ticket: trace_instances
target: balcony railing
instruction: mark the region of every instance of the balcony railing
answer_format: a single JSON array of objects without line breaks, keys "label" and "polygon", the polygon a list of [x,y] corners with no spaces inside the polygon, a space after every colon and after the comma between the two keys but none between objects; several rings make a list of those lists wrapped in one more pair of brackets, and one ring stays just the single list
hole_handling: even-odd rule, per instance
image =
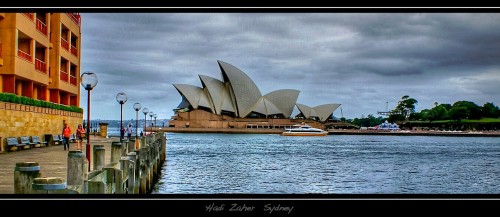
[{"label": "balcony railing", "polygon": [[24,15],[30,19],[30,20],[34,20],[34,13],[21,13]]},{"label": "balcony railing", "polygon": [[46,36],[47,36],[47,25],[45,23],[38,19],[36,19],[36,29]]},{"label": "balcony railing", "polygon": [[60,80],[67,82],[68,82],[68,73],[64,71],[61,70],[60,73]]},{"label": "balcony railing", "polygon": [[46,70],[46,63],[43,61],[36,58],[35,59],[35,69],[43,73],[44,73],[48,72]]},{"label": "balcony railing", "polygon": [[73,56],[78,56],[78,51],[76,47],[72,45],[71,46],[71,54],[75,55]]},{"label": "balcony railing", "polygon": [[67,50],[69,50],[69,43],[63,38],[61,38],[61,46]]},{"label": "balcony railing", "polygon": [[79,13],[66,13],[70,19],[74,22],[79,26],[80,26],[81,19],[81,15],[80,17]]},{"label": "balcony railing", "polygon": [[77,82],[76,84],[76,76],[70,75],[70,84],[71,84],[76,86]]},{"label": "balcony railing", "polygon": [[18,57],[19,57],[26,60],[30,62],[32,62],[32,59],[30,54],[25,52],[21,50],[18,50]]}]

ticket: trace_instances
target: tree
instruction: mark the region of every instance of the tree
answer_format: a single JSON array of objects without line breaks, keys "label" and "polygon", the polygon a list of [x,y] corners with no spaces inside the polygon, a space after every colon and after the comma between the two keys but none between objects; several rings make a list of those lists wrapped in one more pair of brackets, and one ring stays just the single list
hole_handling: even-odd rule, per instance
[{"label": "tree", "polygon": [[465,107],[464,107],[455,106],[450,109],[449,114],[451,118],[460,122],[461,119],[465,119],[470,116],[469,110]]},{"label": "tree", "polygon": [[449,104],[441,104],[431,109],[429,116],[429,120],[431,121],[438,120],[446,120],[450,118],[448,112],[451,108],[452,106]]},{"label": "tree", "polygon": [[458,101],[453,104],[451,109],[453,109],[455,107],[464,107],[466,110],[467,116],[464,118],[467,119],[480,119],[482,115],[480,107],[474,103],[469,101]]},{"label": "tree", "polygon": [[499,108],[492,103],[488,102],[486,103],[485,103],[481,109],[481,111],[482,117],[493,118],[498,118],[499,116]]},{"label": "tree", "polygon": [[407,95],[406,95],[401,98],[401,99],[395,109],[390,112],[393,113],[389,116],[389,120],[393,121],[397,121],[397,120],[401,121],[402,119],[407,120],[408,120],[411,115],[411,114],[415,112],[415,106],[418,102],[415,98],[411,98]]},{"label": "tree", "polygon": [[421,111],[418,113],[414,113],[419,115],[415,115],[419,118],[413,117],[416,120],[426,121],[431,119],[430,118],[431,110],[427,109],[425,109]]}]

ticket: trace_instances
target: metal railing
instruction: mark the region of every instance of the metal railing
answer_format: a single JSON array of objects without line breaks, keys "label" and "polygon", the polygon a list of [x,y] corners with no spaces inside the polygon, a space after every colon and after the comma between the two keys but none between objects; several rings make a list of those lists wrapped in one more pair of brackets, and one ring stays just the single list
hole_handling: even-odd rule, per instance
[{"label": "metal railing", "polygon": [[73,56],[78,56],[78,51],[76,47],[72,45],[71,46],[71,54],[75,55]]},{"label": "metal railing", "polygon": [[77,83],[76,80],[76,76],[70,75],[70,84],[75,85],[75,87]]},{"label": "metal railing", "polygon": [[66,13],[70,19],[74,22],[79,26],[80,26],[81,18],[79,14],[80,13]]},{"label": "metal railing", "polygon": [[41,72],[45,73],[47,72],[46,69],[46,63],[43,61],[36,58],[35,59],[35,69]]},{"label": "metal railing", "polygon": [[64,71],[60,70],[60,80],[67,82],[68,82],[68,73]]},{"label": "metal railing", "polygon": [[65,39],[61,37],[61,47],[66,48],[64,49],[69,50],[69,44]]},{"label": "metal railing", "polygon": [[21,13],[24,15],[30,19],[30,20],[34,20],[34,13]]},{"label": "metal railing", "polygon": [[47,36],[47,25],[45,23],[38,19],[36,19],[36,29],[46,36]]},{"label": "metal railing", "polygon": [[30,62],[32,62],[32,59],[30,54],[25,52],[21,50],[18,50],[18,57],[20,57]]}]

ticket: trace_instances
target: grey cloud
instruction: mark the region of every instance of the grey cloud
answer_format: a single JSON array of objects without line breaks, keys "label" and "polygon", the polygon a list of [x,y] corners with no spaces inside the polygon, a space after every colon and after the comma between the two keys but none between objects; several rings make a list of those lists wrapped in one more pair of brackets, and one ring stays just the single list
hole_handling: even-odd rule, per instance
[{"label": "grey cloud", "polygon": [[[82,71],[92,70],[99,74],[99,83],[91,98],[98,109],[92,109],[92,115],[118,118],[119,114],[110,111],[118,108],[113,96],[122,90],[127,92],[132,103],[126,105],[126,116],[136,117],[131,105],[137,101],[167,118],[172,115],[172,110],[181,100],[180,96],[170,84],[183,83],[201,86],[197,74],[203,74],[220,79],[220,71],[215,60],[221,60],[237,66],[249,75],[264,93],[284,88],[301,90],[298,101],[312,106],[325,103],[342,103],[344,116],[352,118],[375,113],[385,108],[385,102],[396,103],[402,95],[408,94],[418,100],[421,107],[432,104],[434,100],[452,103],[454,99],[476,101],[499,101],[495,80],[480,80],[459,85],[449,82],[451,78],[472,77],[486,70],[500,70],[500,21],[500,14],[453,14],[425,13],[421,14],[405,13],[398,14],[302,13],[250,13],[246,14],[230,13],[134,13],[98,13],[94,14],[82,14]],[[81,102],[85,102],[87,94],[82,94]],[[461,92],[457,96],[457,86]]]}]

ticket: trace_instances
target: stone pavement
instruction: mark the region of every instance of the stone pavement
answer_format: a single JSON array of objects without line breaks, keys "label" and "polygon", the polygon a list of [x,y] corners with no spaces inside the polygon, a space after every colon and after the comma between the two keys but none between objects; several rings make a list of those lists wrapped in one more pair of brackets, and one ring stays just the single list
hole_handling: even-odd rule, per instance
[{"label": "stone pavement", "polygon": [[[52,146],[40,148],[32,148],[32,149],[9,152],[0,154],[0,194],[14,194],[14,172],[15,164],[19,162],[38,162],[40,166],[40,170],[42,177],[60,177],[66,179],[67,167],[67,157],[68,151],[64,151],[63,145],[55,145],[57,146]],[[91,151],[91,158],[92,154],[93,145],[104,144],[105,150],[105,163],[108,164],[111,157],[111,142],[115,141],[119,141],[119,137],[106,138],[99,136],[90,135]],[[70,143],[70,150],[76,150],[76,143]],[[85,153],[86,140],[84,140],[83,149]],[[91,169],[93,169],[92,162],[90,163]]]}]

